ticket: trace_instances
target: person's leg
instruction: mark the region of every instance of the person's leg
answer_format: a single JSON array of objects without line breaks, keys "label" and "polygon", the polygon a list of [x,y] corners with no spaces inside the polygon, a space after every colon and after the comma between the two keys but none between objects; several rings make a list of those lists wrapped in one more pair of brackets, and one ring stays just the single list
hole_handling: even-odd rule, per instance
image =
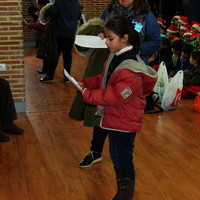
[{"label": "person's leg", "polygon": [[129,132],[129,133],[125,132],[109,131],[109,145],[110,155],[114,165],[114,167],[116,174],[118,190],[117,193],[113,199],[114,200],[132,200],[134,191],[135,173],[132,153],[133,155],[134,142],[136,133]]},{"label": "person's leg", "polygon": [[1,127],[1,131],[12,134],[20,134],[24,133],[24,130],[16,126],[13,122],[13,121],[17,119],[16,109],[15,108],[13,99],[10,87],[9,82],[3,79],[0,79],[0,113]]},{"label": "person's leg", "polygon": [[94,126],[93,129],[93,138],[92,138],[90,150],[96,152],[100,154],[102,153],[105,140],[107,136],[107,130],[101,128],[97,126]]},{"label": "person's leg", "polygon": [[[56,60],[46,63],[48,62],[44,60],[44,62],[46,66],[46,76],[42,77],[40,80],[41,82],[45,82],[52,81],[54,78],[55,73],[56,69],[59,59],[57,60]],[[58,58],[60,57],[61,51],[62,41],[58,36],[57,39],[57,50]]]},{"label": "person's leg", "polygon": [[1,79],[0,80],[0,116],[1,124],[6,124],[4,123],[12,122],[12,121],[17,119],[17,115],[16,112],[12,95],[9,83],[7,80]]},{"label": "person's leg", "polygon": [[99,162],[103,159],[102,158],[101,154],[103,150],[103,146],[107,135],[107,130],[105,130],[99,127],[95,126],[94,125],[93,132],[93,138],[91,142],[90,152],[87,153],[83,160],[79,163],[79,167],[84,168],[88,167],[94,164],[95,163]]},{"label": "person's leg", "polygon": [[[71,70],[72,58],[72,48],[74,43],[74,39],[72,39],[62,38],[63,43],[62,41],[61,46],[61,50],[63,58],[63,62],[64,68],[70,75]],[[68,80],[64,75],[64,81],[68,81]]]},{"label": "person's leg", "polygon": [[43,62],[43,66],[41,68],[37,69],[38,74],[46,74],[48,69],[48,65],[44,59]]}]

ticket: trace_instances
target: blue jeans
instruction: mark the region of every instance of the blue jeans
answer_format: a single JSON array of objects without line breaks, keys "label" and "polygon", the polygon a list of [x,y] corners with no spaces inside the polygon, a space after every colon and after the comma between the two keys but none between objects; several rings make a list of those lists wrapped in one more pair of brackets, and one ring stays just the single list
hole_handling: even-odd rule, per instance
[{"label": "blue jeans", "polygon": [[111,158],[114,165],[114,167],[120,175],[121,176],[125,178],[129,178],[133,180],[135,179],[135,172],[133,160],[133,155],[134,142],[136,134],[135,132],[123,132],[108,130],[109,142],[109,149]]}]

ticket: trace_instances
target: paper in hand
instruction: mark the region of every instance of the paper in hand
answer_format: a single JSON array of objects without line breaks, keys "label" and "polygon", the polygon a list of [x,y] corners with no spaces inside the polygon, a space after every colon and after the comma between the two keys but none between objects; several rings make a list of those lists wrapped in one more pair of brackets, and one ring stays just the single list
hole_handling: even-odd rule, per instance
[{"label": "paper in hand", "polygon": [[105,37],[103,40],[99,37],[98,36],[84,35],[77,35],[75,39],[75,44],[82,47],[91,48],[107,48],[107,46],[105,42],[106,42],[106,41]]},{"label": "paper in hand", "polygon": [[72,82],[74,86],[80,90],[84,90],[83,89],[71,75],[64,69],[64,73],[67,78],[68,78],[70,82]]}]

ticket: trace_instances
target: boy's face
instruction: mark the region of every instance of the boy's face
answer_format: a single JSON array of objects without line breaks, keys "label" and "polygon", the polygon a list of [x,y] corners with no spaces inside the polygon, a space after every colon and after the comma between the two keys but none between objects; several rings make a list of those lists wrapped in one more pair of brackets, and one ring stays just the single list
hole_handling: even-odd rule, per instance
[{"label": "boy's face", "polygon": [[167,30],[167,34],[166,35],[170,38],[174,37],[173,36],[173,33],[172,33],[168,31]]},{"label": "boy's face", "polygon": [[189,57],[188,53],[186,53],[182,51],[181,53],[181,57],[184,58],[188,58]]},{"label": "boy's face", "polygon": [[193,58],[191,55],[189,61],[191,65],[196,66],[198,65],[197,61],[194,59]]},{"label": "boy's face", "polygon": [[181,53],[177,50],[173,48],[171,48],[172,53],[175,54],[179,54]]},{"label": "boy's face", "polygon": [[185,37],[184,35],[184,39],[188,42],[192,41],[193,39],[194,38],[190,35],[186,35]]},{"label": "boy's face", "polygon": [[178,19],[174,19],[173,22],[173,24],[177,26],[178,24]]},{"label": "boy's face", "polygon": [[193,27],[191,28],[192,32],[197,33],[199,33],[199,31],[195,28]]}]

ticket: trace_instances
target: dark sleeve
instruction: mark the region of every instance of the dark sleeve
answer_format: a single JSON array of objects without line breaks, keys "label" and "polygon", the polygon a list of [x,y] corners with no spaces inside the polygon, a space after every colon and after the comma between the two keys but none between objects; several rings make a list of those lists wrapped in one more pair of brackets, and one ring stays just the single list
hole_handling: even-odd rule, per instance
[{"label": "dark sleeve", "polygon": [[200,86],[200,68],[198,69],[194,69],[194,68],[189,72],[187,73],[189,74],[186,74],[183,80],[183,85],[186,86]]},{"label": "dark sleeve", "polygon": [[150,57],[151,55],[159,50],[161,45],[161,39],[160,35],[159,26],[157,21],[155,17],[152,12],[150,12],[146,14],[145,21],[145,33],[144,40],[141,47],[140,54],[142,56],[146,56]]},{"label": "dark sleeve", "polygon": [[106,8],[100,15],[100,18],[104,20],[106,20],[106,19],[109,14],[109,13]]}]

